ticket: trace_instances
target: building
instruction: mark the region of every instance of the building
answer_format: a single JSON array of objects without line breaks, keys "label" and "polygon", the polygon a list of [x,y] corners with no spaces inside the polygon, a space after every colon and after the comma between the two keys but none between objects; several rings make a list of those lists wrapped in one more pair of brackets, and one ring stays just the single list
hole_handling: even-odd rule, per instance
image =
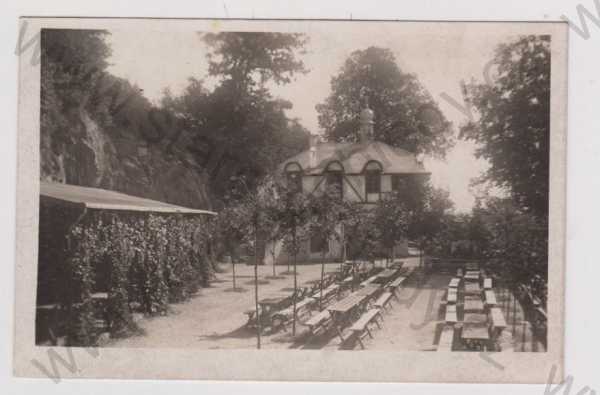
[{"label": "building", "polygon": [[[340,198],[352,202],[358,202],[368,205],[375,205],[384,194],[401,188],[403,184],[401,180],[406,177],[425,176],[430,174],[424,167],[419,157],[413,153],[373,139],[374,112],[367,107],[360,113],[360,141],[356,143],[323,142],[316,136],[311,136],[310,148],[286,160],[277,169],[284,174],[288,183],[304,193],[315,194],[321,193],[330,186],[335,186],[340,192]],[[321,260],[325,249],[327,260],[341,260],[343,255],[343,248],[337,241],[307,240],[298,257],[299,262]],[[277,263],[285,262],[288,258],[282,248],[278,246]]]}]

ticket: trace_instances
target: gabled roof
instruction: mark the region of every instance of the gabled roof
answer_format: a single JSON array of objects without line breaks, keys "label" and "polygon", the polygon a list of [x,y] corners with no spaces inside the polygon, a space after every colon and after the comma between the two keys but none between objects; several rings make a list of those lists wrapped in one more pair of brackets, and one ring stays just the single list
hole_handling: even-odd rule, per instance
[{"label": "gabled roof", "polygon": [[170,204],[159,201],[129,195],[122,193],[104,189],[57,183],[46,182],[42,181],[40,184],[40,198],[73,204],[92,209],[117,210],[168,213],[199,214],[212,215],[216,215],[216,212],[194,209]]},{"label": "gabled roof", "polygon": [[336,143],[330,142],[320,143],[315,146],[316,154],[316,166],[310,167],[310,149],[289,158],[280,165],[280,171],[284,170],[286,165],[290,163],[298,163],[305,174],[320,174],[325,170],[329,163],[337,161],[342,165],[346,174],[357,174],[362,173],[367,163],[371,161],[377,161],[382,165],[383,173],[390,174],[430,174],[416,158],[414,154],[401,148],[393,147],[385,143],[377,141],[370,141],[363,143]]}]

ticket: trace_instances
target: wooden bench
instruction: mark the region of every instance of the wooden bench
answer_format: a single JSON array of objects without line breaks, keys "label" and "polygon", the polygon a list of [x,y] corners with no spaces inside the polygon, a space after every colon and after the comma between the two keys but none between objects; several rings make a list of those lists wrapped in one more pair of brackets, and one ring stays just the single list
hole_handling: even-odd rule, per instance
[{"label": "wooden bench", "polygon": [[457,314],[456,305],[447,305],[446,307],[445,322],[449,324],[454,324],[458,321],[457,316]]},{"label": "wooden bench", "polygon": [[376,301],[373,305],[374,307],[379,309],[383,311],[385,311],[387,307],[391,307],[391,298],[393,294],[390,292],[384,292]]},{"label": "wooden bench", "polygon": [[351,331],[356,334],[359,343],[362,349],[365,349],[362,339],[367,333],[372,339],[373,337],[369,328],[369,324],[375,322],[380,329],[381,326],[378,320],[381,316],[380,310],[376,308],[366,311],[350,328]]},{"label": "wooden bench", "polygon": [[483,288],[487,290],[488,289],[492,289],[492,279],[488,277],[489,278],[485,278],[483,284]]},{"label": "wooden bench", "polygon": [[457,303],[457,295],[458,297],[457,289],[455,288],[448,288],[447,301],[447,303]]},{"label": "wooden bench", "polygon": [[[286,330],[285,326],[288,321],[293,318],[293,314],[294,308],[293,303],[292,305],[280,311],[274,313],[271,318],[271,324],[273,331],[279,328]],[[308,297],[296,303],[296,319],[307,313],[310,313],[310,307],[316,303],[315,299],[311,297]]]},{"label": "wooden bench", "polygon": [[309,327],[311,334],[316,334],[320,329],[325,328],[327,324],[331,319],[331,315],[328,310],[324,310],[313,316],[308,320],[304,324]]},{"label": "wooden bench", "polygon": [[452,351],[452,348],[454,336],[454,327],[450,326],[445,326],[442,331],[438,344],[437,351],[448,352]]},{"label": "wooden bench", "polygon": [[502,332],[507,326],[507,324],[501,309],[498,307],[492,307],[490,310],[490,315],[491,319],[490,330],[491,338],[495,345],[496,350],[500,352],[500,345],[498,344],[498,340]]},{"label": "wooden bench", "polygon": [[495,306],[498,304],[497,301],[496,296],[493,290],[487,290],[483,293],[485,293],[485,302],[487,306]]},{"label": "wooden bench", "polygon": [[399,301],[399,299],[396,292],[397,290],[402,284],[406,279],[406,277],[402,276],[400,276],[388,284],[387,284],[385,288],[388,289]]},{"label": "wooden bench", "polygon": [[377,279],[378,277],[378,275],[374,275],[368,278],[368,279],[364,281],[359,285],[364,286],[365,286],[371,283]]},{"label": "wooden bench", "polygon": [[[257,322],[256,309],[250,309],[243,312],[245,313],[243,314],[247,315],[247,319],[246,326],[250,328],[255,328],[257,324]],[[259,306],[259,313],[261,313],[261,310]]]}]

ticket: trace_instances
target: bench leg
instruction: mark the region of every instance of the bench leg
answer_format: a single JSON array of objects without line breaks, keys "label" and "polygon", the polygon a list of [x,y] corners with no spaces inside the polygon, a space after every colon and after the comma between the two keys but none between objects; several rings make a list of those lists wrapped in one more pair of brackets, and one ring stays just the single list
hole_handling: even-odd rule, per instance
[{"label": "bench leg", "polygon": [[365,347],[363,343],[361,337],[361,333],[360,335],[359,333],[357,338],[360,345],[363,350],[365,349]]},{"label": "bench leg", "polygon": [[342,332],[339,326],[337,326],[335,327],[338,335],[341,341],[341,343],[344,343],[345,341],[344,336],[343,338]]},{"label": "bench leg", "polygon": [[367,334],[368,332],[369,337],[373,339],[372,333],[371,332],[369,328],[368,327],[368,323],[366,327],[365,327]]},{"label": "bench leg", "polygon": [[380,323],[379,322],[378,318],[381,318],[382,317],[380,313],[376,318],[375,316],[375,322],[379,329],[382,329],[382,327]]}]

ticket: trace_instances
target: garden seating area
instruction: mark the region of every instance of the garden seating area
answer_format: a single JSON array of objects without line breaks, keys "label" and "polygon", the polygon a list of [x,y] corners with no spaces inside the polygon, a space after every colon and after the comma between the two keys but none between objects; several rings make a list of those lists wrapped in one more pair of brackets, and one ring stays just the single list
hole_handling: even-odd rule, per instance
[{"label": "garden seating area", "polygon": [[[490,277],[484,277],[480,270],[469,269],[465,273],[463,285],[458,277],[452,278],[448,284],[448,292],[445,307],[445,324],[438,345],[438,351],[464,350],[501,351],[498,341],[503,329],[507,326],[502,310],[497,307],[498,303],[495,292],[491,287],[492,283]],[[459,335],[455,338],[460,339],[459,345],[451,335],[455,330]]]},{"label": "garden seating area", "polygon": [[[392,307],[392,299],[399,288],[414,272],[414,268],[402,268],[402,264],[391,266],[386,269],[372,265],[366,265],[362,262],[357,262],[351,265],[345,264],[344,269],[325,275],[322,284],[320,278],[304,282],[304,288],[297,291],[297,297],[296,308],[296,319],[299,324],[307,328],[311,337],[327,334],[338,335],[341,348],[353,348],[356,343],[364,350],[365,344],[363,340],[365,336],[374,337],[372,325],[382,328],[383,317]],[[287,333],[290,324],[294,318],[293,293],[273,293],[259,300],[259,312],[261,328],[269,328],[269,333],[275,333],[281,329]],[[249,310],[245,313],[249,316],[246,327],[255,329],[257,322],[256,310]],[[323,286],[321,303],[318,302],[321,297],[321,286]],[[353,286],[359,284],[358,288]]]}]

